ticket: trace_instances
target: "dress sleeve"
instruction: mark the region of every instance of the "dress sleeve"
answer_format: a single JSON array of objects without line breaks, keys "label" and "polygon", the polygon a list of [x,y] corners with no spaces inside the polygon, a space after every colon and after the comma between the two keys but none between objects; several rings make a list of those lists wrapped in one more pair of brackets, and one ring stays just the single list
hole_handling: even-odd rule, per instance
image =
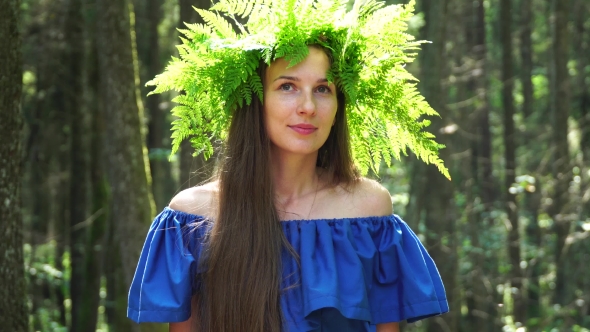
[{"label": "dress sleeve", "polygon": [[442,314],[449,311],[445,290],[440,275],[434,262],[414,232],[399,217],[394,215],[387,223],[382,224],[378,231],[373,234],[374,241],[379,253],[374,269],[373,286],[370,292],[370,298],[374,322],[384,322],[406,320],[411,323],[429,317]]},{"label": "dress sleeve", "polygon": [[[285,275],[289,277],[285,282],[286,295],[284,303],[287,321],[303,330],[337,323],[325,321],[326,309],[334,308],[345,318],[377,324],[404,321],[412,322],[444,313],[449,310],[442,280],[432,259],[414,232],[396,215],[391,216],[285,223],[285,233],[294,250],[298,253],[299,261],[287,260],[285,266]],[[344,329],[327,329],[331,331],[344,331]]]},{"label": "dress sleeve", "polygon": [[191,300],[195,287],[194,282],[199,248],[195,248],[194,239],[199,237],[193,230],[189,230],[190,225],[196,220],[194,216],[166,208],[153,221],[146,238],[129,292],[127,316],[137,323],[146,322],[181,322],[190,318],[191,308]]}]

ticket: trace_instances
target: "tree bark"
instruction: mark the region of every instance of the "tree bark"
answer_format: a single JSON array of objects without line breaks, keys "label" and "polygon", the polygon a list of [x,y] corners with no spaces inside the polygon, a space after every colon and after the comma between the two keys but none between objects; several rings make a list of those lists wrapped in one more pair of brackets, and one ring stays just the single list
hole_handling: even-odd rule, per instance
[{"label": "tree bark", "polygon": [[[538,216],[541,206],[540,179],[536,178],[534,191],[526,190],[523,207],[525,216],[528,220],[526,227],[526,244],[531,248],[525,258],[527,262],[526,275],[526,298],[523,303],[527,309],[526,316],[529,320],[532,318],[541,319],[540,289],[541,261],[535,253],[542,248],[541,230],[538,224]],[[522,0],[520,4],[520,76],[523,100],[522,105],[522,112],[526,127],[522,143],[529,151],[533,151],[534,145],[538,144],[534,139],[538,125],[531,116],[533,114],[534,94],[532,79],[533,71],[533,55],[531,35],[532,31],[532,24],[531,20],[533,15],[532,0]],[[540,163],[539,158],[531,158],[524,166],[528,172],[534,172],[534,168]],[[526,324],[530,327],[538,327],[538,325],[534,326]]]},{"label": "tree bark", "polygon": [[[103,264],[107,243],[105,242],[107,229],[108,201],[108,186],[104,172],[103,149],[104,134],[105,129],[102,108],[103,103],[99,97],[99,83],[100,78],[98,70],[97,47],[96,35],[93,28],[96,22],[93,18],[86,22],[87,40],[90,40],[86,60],[87,111],[91,117],[89,133],[90,141],[89,190],[91,194],[90,213],[88,218],[86,240],[84,250],[86,256],[83,273],[85,282],[84,295],[82,299],[78,325],[80,331],[96,331],[98,316],[98,310],[100,303],[100,290],[103,273]],[[94,17],[95,9],[91,8],[89,12],[84,13],[86,17]]]},{"label": "tree bark", "polygon": [[567,205],[569,201],[569,184],[572,178],[570,162],[568,139],[568,120],[570,112],[570,85],[567,64],[569,58],[568,21],[570,0],[554,0],[554,7],[553,55],[554,62],[554,83],[553,87],[554,95],[552,108],[553,138],[553,178],[554,182],[553,203],[550,210],[554,223],[556,238],[555,256],[556,262],[556,286],[554,290],[554,302],[561,305],[567,305],[571,299],[572,293],[567,284],[567,261],[563,255],[566,244],[566,239],[570,231],[571,220],[567,212]]},{"label": "tree bark", "polygon": [[[531,250],[527,258],[527,297],[526,301],[527,313],[527,319],[535,318],[540,319],[542,314],[541,307],[541,288],[540,279],[542,272],[541,268],[543,259],[537,256],[537,250],[541,250],[542,246],[542,232],[538,222],[538,218],[541,205],[541,189],[538,180],[534,182],[536,187],[534,192],[525,191],[525,198],[524,203],[525,215],[528,219],[528,223],[526,227],[527,241],[529,246],[535,249]],[[526,326],[534,330],[539,328],[539,323],[531,325]]]},{"label": "tree bark", "polygon": [[532,0],[521,0],[521,6],[520,11],[521,15],[520,30],[520,50],[521,60],[520,77],[522,85],[522,93],[523,97],[522,112],[526,120],[533,112],[533,95],[532,72],[533,67],[532,54],[532,43],[531,39],[532,25],[531,21],[532,15]]},{"label": "tree bark", "polygon": [[83,105],[83,92],[84,82],[83,78],[84,40],[84,22],[81,8],[82,4],[80,0],[69,0],[67,4],[65,31],[66,63],[64,85],[64,112],[71,115],[71,147],[70,154],[71,158],[70,175],[70,210],[70,221],[69,234],[71,268],[70,287],[71,311],[71,321],[70,332],[85,331],[81,323],[81,314],[90,309],[83,307],[84,297],[88,296],[84,275],[85,261],[86,228],[83,223],[88,217],[88,170],[89,166],[87,138],[88,128],[86,117],[87,110]]},{"label": "tree bark", "polygon": [[109,259],[105,259],[106,279],[107,296],[106,298],[105,313],[106,319],[109,325],[109,330],[114,332],[139,331],[139,326],[125,317],[127,298],[122,295],[127,293],[129,288],[126,284],[125,280],[126,276],[123,270],[123,265],[121,261],[122,257],[116,234],[117,223],[116,216],[109,214],[108,221],[108,234],[106,250],[106,255]]},{"label": "tree bark", "polygon": [[26,298],[23,251],[22,221],[20,196],[21,176],[21,137],[22,121],[21,117],[22,69],[21,38],[19,31],[20,17],[20,0],[0,0],[0,220],[2,224],[0,235],[0,290],[0,327],[8,331],[23,332],[28,331],[28,318]]},{"label": "tree bark", "polygon": [[514,124],[514,100],[513,96],[514,78],[514,73],[512,55],[512,20],[511,13],[512,9],[510,0],[501,0],[500,5],[501,38],[502,48],[502,102],[504,110],[503,116],[504,132],[503,131],[505,165],[504,170],[504,205],[510,226],[508,232],[508,254],[511,267],[510,274],[510,279],[511,287],[515,290],[512,294],[513,302],[513,313],[515,322],[526,323],[526,310],[523,300],[524,300],[522,282],[523,278],[521,266],[519,223],[516,197],[516,193],[510,193],[509,190],[515,181],[516,159],[515,161],[516,148]]},{"label": "tree bark", "polygon": [[[586,170],[590,170],[590,87],[587,82],[588,76],[585,69],[590,65],[590,61],[588,57],[590,50],[590,30],[586,28],[584,24],[587,19],[587,15],[590,10],[590,5],[586,2],[582,0],[577,0],[577,8],[573,11],[577,13],[575,23],[576,31],[575,35],[577,39],[573,44],[576,45],[577,53],[576,57],[577,65],[577,80],[576,85],[578,88],[579,122],[580,133],[580,145],[582,152],[584,167]],[[579,221],[590,217],[590,173],[582,171],[582,177],[584,185],[582,188],[582,209]]]},{"label": "tree bark", "polygon": [[[51,57],[51,53],[55,54],[55,58],[51,60],[43,60],[42,72],[38,74],[46,76],[43,83],[48,100],[41,111],[49,114],[47,121],[40,124],[43,140],[40,145],[44,151],[47,164],[40,167],[41,177],[46,183],[47,192],[37,194],[44,200],[40,203],[47,206],[48,218],[39,220],[39,224],[46,224],[39,229],[47,229],[43,243],[44,244],[54,237],[58,239],[56,245],[57,268],[64,270],[61,264],[63,256],[69,249],[70,245],[71,215],[70,211],[71,204],[70,189],[71,181],[72,159],[71,149],[74,112],[67,107],[71,99],[68,82],[71,68],[65,60],[68,55],[66,49],[70,32],[66,31],[68,27],[68,1],[62,3],[53,3],[49,5],[50,11],[55,17],[51,23],[47,25],[48,32],[43,33],[51,38],[43,42],[48,53],[46,57]],[[60,315],[60,322],[67,326],[67,309],[61,300],[66,298],[69,294],[61,287],[55,287],[57,298],[48,299],[59,307]],[[52,181],[48,175],[53,173],[56,179]],[[49,284],[43,287],[51,287]],[[34,316],[40,317],[38,313]]]},{"label": "tree bark", "polygon": [[476,129],[477,138],[474,142],[473,148],[476,159],[477,177],[479,185],[479,190],[478,195],[480,196],[485,209],[489,211],[495,195],[495,182],[492,175],[492,151],[489,112],[489,105],[487,92],[488,88],[487,73],[488,72],[487,63],[486,31],[485,8],[483,0],[477,0],[471,5],[467,6],[466,14],[472,18],[466,27],[467,43],[469,43],[469,53],[472,57],[474,65],[469,76],[468,84],[474,95],[475,93],[475,120],[473,124]]},{"label": "tree bark", "polygon": [[[114,294],[118,299],[126,299],[128,288],[131,283],[145,237],[146,231],[155,213],[155,209],[150,190],[150,174],[146,148],[144,144],[144,134],[140,119],[143,119],[143,111],[138,93],[137,59],[135,52],[135,44],[132,19],[133,9],[129,0],[97,0],[97,37],[101,88],[101,99],[103,103],[106,135],[104,155],[108,164],[107,173],[111,196],[110,213],[113,220],[114,242],[118,246],[125,287],[117,288],[120,293]],[[126,314],[119,311],[118,315]],[[134,329],[139,330],[136,324]]]},{"label": "tree bark", "polygon": [[[590,50],[590,29],[585,25],[587,21],[590,10],[590,6],[587,1],[581,0],[576,0],[574,3],[573,13],[575,18],[574,25],[575,29],[573,34],[574,55],[577,63],[576,92],[576,98],[579,111],[578,126],[580,129],[580,146],[582,154],[581,171],[579,175],[581,179],[579,198],[582,208],[577,211],[578,216],[577,220],[590,220],[590,106],[590,93],[587,81],[589,76],[586,69],[590,63],[588,57]],[[590,236],[578,241],[572,245],[572,252],[576,257],[578,264],[574,263],[578,270],[583,270],[590,259]],[[576,273],[576,291],[580,290],[586,297],[587,300],[590,295],[590,280],[584,276],[585,272]],[[579,306],[577,317],[572,318],[579,322],[584,322],[590,315],[590,304],[588,300]],[[576,236],[584,234],[584,230],[578,224]]]}]

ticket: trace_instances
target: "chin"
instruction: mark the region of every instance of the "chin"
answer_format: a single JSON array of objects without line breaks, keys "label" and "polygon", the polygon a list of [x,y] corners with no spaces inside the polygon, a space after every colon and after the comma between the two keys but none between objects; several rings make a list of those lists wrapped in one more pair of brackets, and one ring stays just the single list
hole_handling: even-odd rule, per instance
[{"label": "chin", "polygon": [[317,154],[318,151],[321,146],[316,147],[314,146],[299,146],[283,147],[275,145],[272,148],[278,152],[291,154],[304,155]]}]

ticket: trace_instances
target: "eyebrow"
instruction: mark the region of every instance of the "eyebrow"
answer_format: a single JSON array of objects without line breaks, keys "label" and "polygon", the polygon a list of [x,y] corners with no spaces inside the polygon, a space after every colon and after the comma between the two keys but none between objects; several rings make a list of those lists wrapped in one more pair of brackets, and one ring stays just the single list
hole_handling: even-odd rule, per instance
[{"label": "eyebrow", "polygon": [[[282,75],[278,77],[272,82],[282,79],[283,79],[295,81],[299,81],[301,80],[297,77],[291,76],[284,76]],[[321,78],[317,80],[317,83],[321,83],[328,82],[327,78]]]}]

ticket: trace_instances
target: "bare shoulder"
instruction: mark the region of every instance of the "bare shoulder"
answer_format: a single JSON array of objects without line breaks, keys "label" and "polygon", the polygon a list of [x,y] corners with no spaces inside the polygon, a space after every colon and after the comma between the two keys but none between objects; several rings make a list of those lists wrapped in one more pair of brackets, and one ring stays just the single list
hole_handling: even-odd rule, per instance
[{"label": "bare shoulder", "polygon": [[367,216],[383,216],[390,215],[393,213],[391,196],[388,190],[377,181],[365,178],[361,178],[352,188],[353,193],[354,205],[361,209],[360,213]]},{"label": "bare shoulder", "polygon": [[387,189],[376,181],[365,178],[362,178],[349,185],[343,184],[335,187],[330,190],[326,190],[326,194],[318,197],[322,197],[318,200],[318,205],[324,207],[321,209],[317,209],[315,217],[320,218],[357,218],[377,216],[387,216],[393,213],[391,196]]},{"label": "bare shoulder", "polygon": [[168,205],[171,209],[201,216],[214,217],[217,205],[218,184],[216,180],[203,185],[186,189],[177,194]]}]

